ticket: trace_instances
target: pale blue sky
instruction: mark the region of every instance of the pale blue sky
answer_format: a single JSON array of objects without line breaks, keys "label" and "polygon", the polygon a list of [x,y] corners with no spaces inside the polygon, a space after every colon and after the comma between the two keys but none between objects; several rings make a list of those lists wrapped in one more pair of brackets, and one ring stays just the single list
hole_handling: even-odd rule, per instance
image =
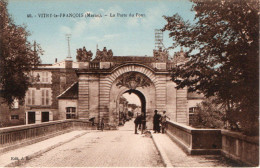
[{"label": "pale blue sky", "polygon": [[[71,41],[71,54],[73,59],[76,60],[76,49],[85,46],[87,50],[91,50],[95,57],[96,49],[96,44],[101,50],[105,45],[108,49],[112,49],[115,56],[126,56],[130,55],[141,56],[147,55],[152,57],[152,52],[154,48],[154,29],[162,29],[166,22],[161,15],[171,16],[176,13],[180,15],[186,20],[188,19],[192,21],[195,13],[190,11],[192,3],[187,0],[162,0],[164,1],[154,0],[151,1],[145,0],[138,1],[134,0],[75,0],[33,0],[10,0],[8,8],[16,24],[26,24],[28,29],[32,34],[28,40],[36,40],[42,47],[45,52],[42,58],[42,63],[54,63],[55,57],[60,61],[66,58],[68,52],[65,34],[68,33],[72,34]],[[100,14],[104,17],[98,18],[59,18],[39,18],[38,14],[44,13],[61,15],[60,13],[88,13]],[[172,40],[168,38],[168,33],[164,32],[164,45],[167,47],[171,46]],[[109,17],[110,13],[114,14],[121,13],[127,14],[126,18],[114,17]],[[145,14],[145,17],[129,17],[129,13],[136,14],[136,13]],[[27,13],[37,17],[27,18]]]}]

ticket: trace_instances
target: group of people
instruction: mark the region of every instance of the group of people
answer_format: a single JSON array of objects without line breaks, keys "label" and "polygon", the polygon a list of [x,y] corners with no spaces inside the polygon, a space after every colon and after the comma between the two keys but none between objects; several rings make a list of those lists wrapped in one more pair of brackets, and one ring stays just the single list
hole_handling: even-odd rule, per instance
[{"label": "group of people", "polygon": [[[164,110],[162,115],[158,114],[158,110],[155,110],[154,113],[155,113],[153,117],[153,127],[154,133],[159,133],[161,132],[160,130],[162,129],[162,133],[165,133],[166,122],[167,118],[170,119],[166,114],[166,110],[165,112]],[[141,128],[141,132],[143,133],[143,131],[146,127],[146,124],[145,115],[143,111],[140,116],[139,114],[134,121],[135,125],[135,134],[139,134],[137,132],[138,127]]]},{"label": "group of people", "polygon": [[160,133],[161,127],[162,129],[162,133],[165,133],[166,123],[167,117],[170,121],[170,119],[166,114],[166,110],[165,112],[164,110],[162,115],[158,114],[158,110],[155,110],[154,113],[155,113],[153,119],[153,127],[154,133]]}]

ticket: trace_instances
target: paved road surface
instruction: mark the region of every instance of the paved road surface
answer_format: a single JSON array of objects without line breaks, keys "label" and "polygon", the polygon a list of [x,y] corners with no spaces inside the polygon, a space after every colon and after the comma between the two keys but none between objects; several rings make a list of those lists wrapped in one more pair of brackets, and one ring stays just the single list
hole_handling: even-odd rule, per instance
[{"label": "paved road surface", "polygon": [[[125,123],[125,126],[119,128],[119,130],[111,131],[92,131],[78,138],[66,143],[30,160],[22,166],[29,167],[163,167],[163,161],[156,148],[151,137],[139,134],[138,135],[134,134],[134,126],[133,121]],[[207,155],[194,156],[188,155],[174,143],[170,140],[168,136],[164,134],[152,134],[157,145],[160,144],[160,152],[164,154],[164,162],[166,157],[168,158],[168,162],[175,167],[240,167],[241,165],[235,163],[221,156],[211,155]]]},{"label": "paved road surface", "polygon": [[135,135],[133,129],[133,121],[131,121],[126,123],[124,127],[121,127],[119,131],[90,132],[85,135],[41,155],[20,166],[31,167],[158,167],[156,166],[162,167],[163,165],[161,158],[156,149],[151,138],[140,134]]}]

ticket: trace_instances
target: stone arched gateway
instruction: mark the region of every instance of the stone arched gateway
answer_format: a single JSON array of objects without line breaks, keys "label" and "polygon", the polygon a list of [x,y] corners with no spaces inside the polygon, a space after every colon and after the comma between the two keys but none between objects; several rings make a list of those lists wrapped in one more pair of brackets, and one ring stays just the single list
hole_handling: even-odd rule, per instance
[{"label": "stone arched gateway", "polygon": [[145,97],[145,108],[148,124],[148,128],[151,128],[153,112],[156,108],[160,112],[166,110],[171,119],[180,123],[188,124],[187,91],[186,89],[178,90],[175,89],[176,84],[171,81],[170,70],[173,64],[166,61],[159,61],[154,59],[154,57],[121,57],[113,56],[110,61],[104,62],[100,61],[84,62],[79,62],[79,70],[77,70],[78,80],[78,118],[87,119],[94,117],[98,119],[102,117],[104,118],[106,123],[115,129],[118,124],[118,101],[120,96],[125,92],[134,91],[138,92]]},{"label": "stone arched gateway", "polygon": [[140,98],[142,106],[142,110],[140,110],[146,114],[146,119],[148,122],[148,128],[151,128],[151,124],[153,111],[156,107],[155,102],[156,104],[156,84],[155,79],[153,73],[148,73],[152,70],[144,66],[136,64],[128,65],[121,66],[118,70],[120,69],[120,71],[116,72],[116,70],[113,74],[117,73],[116,78],[114,79],[109,91],[109,119],[110,123],[114,123],[114,125],[117,125],[118,120],[119,106],[119,99],[122,95],[123,93],[130,92],[135,94]]}]

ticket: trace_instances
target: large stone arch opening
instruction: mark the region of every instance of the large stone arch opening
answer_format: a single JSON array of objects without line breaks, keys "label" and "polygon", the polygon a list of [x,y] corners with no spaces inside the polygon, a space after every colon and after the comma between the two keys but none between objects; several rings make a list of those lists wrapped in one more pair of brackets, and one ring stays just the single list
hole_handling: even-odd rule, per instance
[{"label": "large stone arch opening", "polygon": [[[121,113],[120,112],[121,112],[122,109],[119,103],[120,103],[120,98],[125,94],[133,94],[137,96],[139,98],[141,106],[140,111],[139,110],[135,112],[133,117],[135,118],[138,115],[142,113],[140,112],[144,112],[144,113],[146,117],[146,99],[143,93],[138,90],[134,89],[130,89],[128,90],[124,91],[126,92],[120,93],[118,94],[117,105],[117,107],[119,107],[119,111],[118,112],[118,108],[117,108],[117,112]],[[120,114],[119,115],[119,123],[120,121]]]},{"label": "large stone arch opening", "polygon": [[110,125],[117,126],[119,125],[119,112],[120,114],[119,101],[120,97],[125,93],[131,93],[135,94],[140,98],[141,102],[141,108],[142,112],[145,112],[147,123],[147,128],[150,129],[152,128],[152,117],[153,111],[155,108],[155,95],[156,91],[154,83],[144,74],[139,72],[134,71],[131,71],[123,73],[115,79],[111,86],[110,92],[109,93],[110,97],[109,106],[109,121]]}]

